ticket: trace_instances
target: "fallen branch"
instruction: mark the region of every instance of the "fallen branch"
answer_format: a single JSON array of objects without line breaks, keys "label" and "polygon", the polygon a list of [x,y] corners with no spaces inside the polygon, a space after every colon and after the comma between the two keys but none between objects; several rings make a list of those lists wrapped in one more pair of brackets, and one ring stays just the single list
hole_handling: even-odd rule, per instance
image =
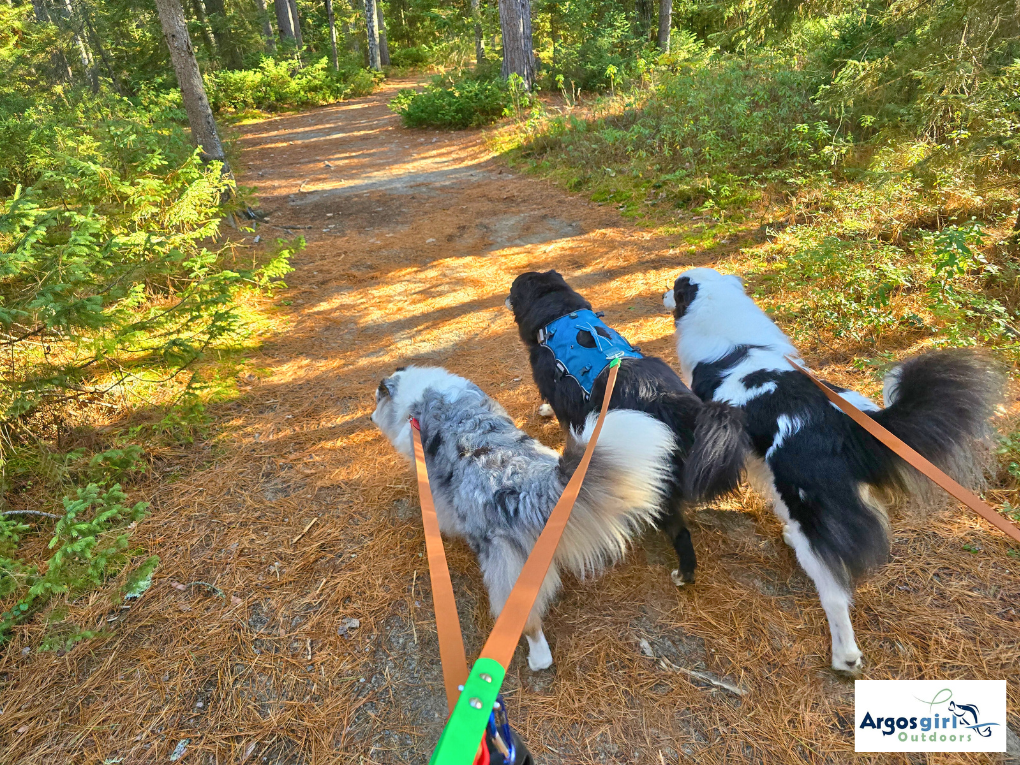
[{"label": "fallen branch", "polygon": [[318,517],[314,517],[304,528],[301,533],[292,540],[292,544],[296,544],[309,530],[318,520]]},{"label": "fallen branch", "polygon": [[60,519],[62,516],[45,512],[32,510],[11,510],[0,513],[0,516],[17,515],[23,515],[38,516],[56,519]]},{"label": "fallen branch", "polygon": [[714,686],[740,696],[746,696],[748,691],[725,681],[716,679],[707,674],[675,665],[662,657],[659,661],[662,668],[679,672],[708,683]]}]

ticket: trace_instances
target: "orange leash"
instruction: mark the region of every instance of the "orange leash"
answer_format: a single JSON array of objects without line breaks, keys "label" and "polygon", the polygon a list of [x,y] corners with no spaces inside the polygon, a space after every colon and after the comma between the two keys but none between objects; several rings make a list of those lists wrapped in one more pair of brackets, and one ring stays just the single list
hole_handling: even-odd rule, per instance
[{"label": "orange leash", "polygon": [[[506,668],[510,662],[577,498],[603,424],[617,377],[619,364],[617,360],[611,365],[601,409],[593,432],[578,466],[553,509],[506,602],[483,649],[481,656],[493,659]],[[452,712],[468,674],[466,658],[453,590],[428,477],[418,421],[412,420],[412,433],[417,474],[442,665],[449,708]]]},{"label": "orange leash", "polygon": [[459,696],[460,690],[468,676],[467,663],[458,613],[433,498],[430,488],[418,422],[412,419],[412,433],[422,515],[441,661],[449,710],[452,712]]},{"label": "orange leash", "polygon": [[600,413],[581,460],[550,515],[509,596],[481,652],[481,657],[493,659],[503,666],[508,667],[567,523],[580,490],[606,415],[618,372],[619,360],[615,360],[610,369]]},{"label": "orange leash", "polygon": [[1016,541],[1020,543],[1020,529],[982,500],[974,493],[954,480],[907,444],[872,418],[826,386],[812,373],[788,355],[786,359],[796,369],[806,375],[826,396],[829,400],[854,420],[858,424],[916,469],[986,520]]}]

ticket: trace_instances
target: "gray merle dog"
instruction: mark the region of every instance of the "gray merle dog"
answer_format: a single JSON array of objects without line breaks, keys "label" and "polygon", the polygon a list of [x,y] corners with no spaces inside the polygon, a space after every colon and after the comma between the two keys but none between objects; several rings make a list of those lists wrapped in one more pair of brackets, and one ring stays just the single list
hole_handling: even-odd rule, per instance
[{"label": "gray merle dog", "polygon": [[[372,419],[400,453],[413,462],[413,443],[409,418],[418,419],[441,532],[463,538],[478,556],[494,617],[499,614],[552,509],[580,461],[597,419],[593,413],[580,431],[572,431],[562,456],[519,430],[501,406],[472,383],[441,368],[409,366],[380,382]],[[631,538],[655,520],[669,484],[674,440],[669,428],[642,412],[619,409],[608,413],[573,512],[525,628],[530,650],[527,662],[534,671],[552,666],[552,656],[542,630],[542,618],[560,587],[560,569],[566,569],[581,578],[596,573],[622,557]]]}]

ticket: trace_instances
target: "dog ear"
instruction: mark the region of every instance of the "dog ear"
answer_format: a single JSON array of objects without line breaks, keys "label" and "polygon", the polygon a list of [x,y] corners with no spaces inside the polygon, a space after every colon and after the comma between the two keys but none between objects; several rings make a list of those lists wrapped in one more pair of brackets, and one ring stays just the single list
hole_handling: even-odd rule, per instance
[{"label": "dog ear", "polygon": [[743,279],[739,276],[735,275],[728,275],[726,278],[736,283],[740,288],[743,291],[745,287],[745,283]]},{"label": "dog ear", "polygon": [[377,398],[381,399],[390,397],[393,394],[387,385],[388,380],[386,379],[381,380],[377,389]]},{"label": "dog ear", "polygon": [[691,282],[690,278],[686,277],[681,277],[676,280],[673,290],[673,297],[674,307],[673,311],[675,319],[679,319],[684,316],[697,295],[698,291],[698,285]]}]

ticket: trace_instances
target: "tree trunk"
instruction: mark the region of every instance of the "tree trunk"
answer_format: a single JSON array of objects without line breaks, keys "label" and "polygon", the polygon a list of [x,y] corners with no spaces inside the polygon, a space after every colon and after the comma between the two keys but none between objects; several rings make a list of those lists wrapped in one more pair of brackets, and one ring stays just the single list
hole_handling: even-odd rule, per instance
[{"label": "tree trunk", "polygon": [[532,44],[532,30],[530,14],[530,0],[499,0],[499,11],[503,42],[503,53],[502,74],[503,78],[509,78],[511,74],[517,74],[523,79],[526,88],[530,90],[534,82],[534,60]]},{"label": "tree trunk", "polygon": [[482,25],[481,26],[480,0],[470,0],[471,15],[474,23],[476,66],[481,64],[485,59],[485,54]]},{"label": "tree trunk", "polygon": [[208,18],[221,60],[224,66],[229,69],[241,69],[243,65],[240,52],[233,39],[231,32],[230,23],[227,17],[224,0],[206,0],[206,9],[208,13]]},{"label": "tree trunk", "polygon": [[[58,48],[51,52],[51,64],[58,80],[65,80],[70,83],[73,82],[73,73],[69,64],[62,50]],[[32,0],[32,4],[37,22],[41,24],[48,24],[53,23],[47,11],[43,0]]]},{"label": "tree trunk", "polygon": [[204,161],[219,161],[223,163],[223,172],[227,175],[230,171],[223,149],[188,33],[180,0],[156,0],[156,5],[174,69],[183,98],[194,143],[199,147]]},{"label": "tree trunk", "polygon": [[346,20],[343,25],[347,48],[351,53],[360,58],[361,56],[361,50],[358,36],[355,24]]},{"label": "tree trunk", "polygon": [[382,66],[388,66],[391,64],[386,33],[386,28],[380,0],[375,0],[377,15],[379,41],[380,51],[380,62]]},{"label": "tree trunk", "polygon": [[335,21],[333,4],[332,0],[325,0],[331,49],[331,61],[334,71],[338,71],[338,60],[337,37]]},{"label": "tree trunk", "polygon": [[78,49],[82,65],[86,76],[94,93],[98,93],[99,89],[98,75],[91,52],[83,38],[81,25],[71,0],[64,0],[64,8],[67,14],[67,21],[71,29],[74,40]]},{"label": "tree trunk", "polygon": [[215,61],[217,56],[216,47],[208,22],[205,11],[203,0],[192,0],[192,10],[197,21],[201,29],[203,44],[206,50],[207,55],[210,61]]},{"label": "tree trunk", "polygon": [[265,0],[255,0],[255,4],[257,9],[265,42],[266,50],[271,54],[275,54],[276,49],[275,38],[269,16]]},{"label": "tree trunk", "polygon": [[285,44],[288,40],[293,44],[295,40],[293,26],[291,22],[291,16],[289,0],[274,0],[274,8],[280,33],[281,39]]},{"label": "tree trunk", "polygon": [[374,70],[381,70],[381,61],[377,23],[376,0],[365,0],[364,4],[367,32],[367,37],[369,56],[369,66]]},{"label": "tree trunk", "polygon": [[296,0],[289,0],[289,4],[295,40],[299,51],[303,48],[303,41],[300,24],[300,18],[298,14],[298,10],[296,4]]},{"label": "tree trunk", "polygon": [[645,40],[649,39],[652,16],[652,0],[636,0],[635,4],[637,35],[640,39]]},{"label": "tree trunk", "polygon": [[88,5],[82,0],[81,5],[81,14],[82,20],[87,30],[89,39],[91,44],[99,54],[113,85],[115,92],[123,97],[126,93],[118,77],[111,61],[104,47],[97,31],[92,23],[89,11]]},{"label": "tree trunk", "polygon": [[672,22],[672,8],[673,4],[672,0],[659,0],[658,39],[658,47],[664,53],[670,52],[670,41]]}]

